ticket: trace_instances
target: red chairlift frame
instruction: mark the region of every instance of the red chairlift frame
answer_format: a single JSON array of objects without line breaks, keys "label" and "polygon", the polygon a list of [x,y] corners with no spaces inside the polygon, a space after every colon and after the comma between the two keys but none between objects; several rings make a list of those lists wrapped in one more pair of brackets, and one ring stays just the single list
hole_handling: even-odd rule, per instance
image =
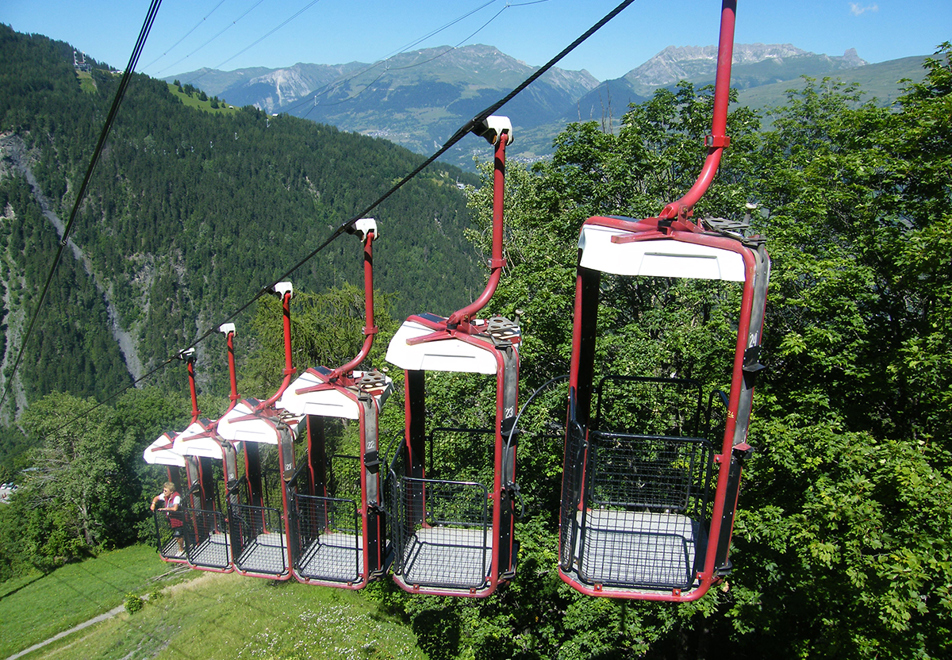
[{"label": "red chairlift frame", "polygon": [[[197,486],[204,499],[205,482],[203,478],[202,463],[197,457],[185,455],[181,450],[179,439],[183,432],[178,433],[164,433],[147,447],[142,457],[148,464],[162,464],[166,466],[168,481],[173,483],[181,499],[183,512],[186,507],[186,497],[192,508],[195,508],[195,491]],[[194,349],[186,349],[179,352],[177,357],[185,362],[189,381],[192,409],[190,422],[186,429],[200,422],[194,371],[195,353]],[[159,547],[160,558],[165,562],[187,564],[187,556],[167,555],[163,547]],[[184,475],[185,483],[181,483]]]},{"label": "red chairlift frame", "polygon": [[[261,515],[265,517],[262,496],[260,464],[257,458],[260,442],[277,445],[280,470],[282,508],[280,513],[282,530],[278,533],[282,543],[281,552],[283,566],[281,571],[251,570],[242,568],[239,564],[239,558],[235,556],[235,572],[242,575],[287,581],[291,576],[291,561],[290,550],[291,528],[289,516],[290,509],[285,479],[294,473],[293,441],[300,421],[283,413],[275,407],[275,403],[283,394],[289,385],[295,370],[292,364],[290,311],[290,300],[293,294],[293,287],[287,282],[276,284],[274,292],[281,297],[284,337],[285,359],[284,377],[276,393],[266,400],[246,399],[236,405],[219,420],[217,430],[226,441],[243,442],[251,505],[262,509]],[[242,425],[259,421],[267,431],[269,440],[256,440],[243,435]],[[263,520],[263,533],[267,533],[267,522]]]},{"label": "red chairlift frame", "polygon": [[[355,579],[346,579],[342,573],[335,574],[328,565],[339,562],[327,561],[322,569],[298,565],[306,552],[291,565],[294,577],[303,583],[352,589],[359,589],[384,572],[386,560],[386,530],[380,471],[378,425],[380,407],[392,389],[392,381],[378,372],[359,373],[354,371],[368,356],[378,329],[374,323],[373,260],[372,245],[379,235],[375,220],[365,217],[356,223],[353,233],[360,233],[363,247],[365,306],[364,342],[356,356],[344,365],[332,370],[322,367],[308,369],[296,380],[277,405],[307,418],[308,462],[311,477],[310,485],[323,487],[322,493],[299,494],[325,498],[325,505],[335,498],[328,498],[324,470],[323,422],[325,417],[354,418],[354,410],[359,424],[360,446],[359,450],[361,498],[359,511],[362,543],[359,550],[362,561],[355,565]],[[333,400],[340,402],[340,397],[355,405],[332,411]],[[314,541],[319,549],[321,535]]]},{"label": "red chairlift frame", "polygon": [[[225,512],[210,510],[206,507],[193,513],[203,521],[200,526],[197,518],[193,523],[196,530],[197,547],[188,548],[187,555],[192,567],[201,570],[226,573],[234,570],[233,550],[236,546],[237,529],[228,523],[232,506],[230,501],[235,495],[230,491],[238,482],[237,463],[237,451],[235,445],[221,437],[217,431],[218,420],[209,422],[205,420],[198,429],[191,425],[178,437],[178,445],[186,455],[194,455],[222,461],[223,484],[225,488]],[[230,380],[230,403],[223,416],[228,414],[238,403],[236,372],[234,350],[235,324],[225,323],[219,329],[226,339]],[[226,537],[226,556],[223,561],[211,543],[205,546],[205,532],[224,526]]]},{"label": "red chairlift frame", "polygon": [[[517,326],[505,320],[476,321],[473,316],[489,302],[499,283],[505,262],[502,249],[503,209],[506,147],[512,140],[511,125],[506,117],[491,117],[475,132],[494,145],[493,206],[493,240],[489,279],[483,292],[474,302],[445,318],[429,314],[410,316],[390,343],[387,360],[405,369],[405,442],[400,451],[405,452],[407,475],[390,474],[393,479],[424,482],[424,447],[426,440],[425,397],[425,373],[427,369],[495,374],[497,387],[494,435],[494,479],[490,497],[493,504],[491,548],[482,547],[491,553],[489,572],[480,576],[480,583],[464,587],[449,584],[452,580],[437,577],[425,582],[408,578],[400,555],[395,558],[394,580],[404,591],[434,595],[484,597],[493,593],[499,584],[508,581],[515,573],[517,546],[514,541],[514,519],[511,486],[514,482],[516,446],[505,442],[505,425],[513,420],[517,409],[519,364],[517,346],[521,337]],[[426,508],[422,491],[404,517],[422,521]],[[485,361],[477,368],[459,366],[457,358],[479,358]],[[410,348],[430,344],[440,348],[428,358],[424,351],[414,351]],[[494,339],[489,333],[496,328],[497,323],[501,333]],[[404,552],[401,541],[395,544],[398,555]],[[465,345],[454,350],[452,339]],[[393,521],[394,526],[407,521]]]},{"label": "red chairlift frame", "polygon": [[[665,206],[658,217],[639,220],[617,217],[592,217],[585,221],[580,237],[579,263],[577,280],[566,448],[566,475],[563,482],[563,508],[571,495],[567,490],[577,489],[580,506],[584,506],[583,484],[570,481],[568,449],[574,425],[588,438],[593,384],[594,350],[597,318],[599,267],[593,264],[582,266],[585,244],[604,229],[614,246],[636,243],[659,242],[698,246],[707,259],[721,252],[739,255],[743,264],[743,278],[735,272],[730,279],[743,280],[744,284],[724,435],[719,454],[714,457],[718,476],[713,509],[704,557],[691,588],[664,590],[630,586],[609,587],[581,579],[576,547],[567,548],[566,525],[571,525],[564,508],[560,541],[560,577],[578,591],[589,595],[648,600],[681,602],[699,599],[729,568],[728,553],[742,467],[751,450],[746,441],[755,376],[760,369],[759,354],[770,261],[761,241],[707,227],[690,219],[693,207],[710,186],[724,150],[730,143],[726,128],[736,1],[723,0],[712,131],[705,141],[708,152],[703,168],[694,185],[683,197]],[[680,276],[672,272],[650,273],[671,276]],[[627,264],[622,270],[642,267]],[[649,248],[638,248],[646,256]],[[566,564],[570,552],[574,559]],[[585,479],[583,466],[581,480]]]}]

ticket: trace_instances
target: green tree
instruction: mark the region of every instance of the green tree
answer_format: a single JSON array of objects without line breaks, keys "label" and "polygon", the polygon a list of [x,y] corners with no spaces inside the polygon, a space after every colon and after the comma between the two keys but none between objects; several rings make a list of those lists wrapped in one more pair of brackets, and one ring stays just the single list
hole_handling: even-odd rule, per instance
[{"label": "green tree", "polygon": [[[912,86],[892,110],[860,104],[854,87],[810,82],[776,114],[771,130],[757,134],[757,119],[744,111],[730,116],[731,150],[697,215],[740,216],[744,201],[761,205],[751,221],[767,238],[774,265],[765,334],[769,372],[759,387],[750,439],[758,450],[747,471],[735,533],[733,574],[700,602],[674,607],[583,598],[554,578],[555,526],[551,516],[536,510],[519,527],[521,575],[495,598],[476,604],[391,597],[412,621],[453,632],[453,654],[475,657],[623,657],[639,654],[654,658],[760,657],[764,648],[781,657],[943,657],[949,653],[952,483],[949,449],[949,258],[949,47],[944,45],[922,84]],[[586,216],[600,214],[652,215],[690,185],[704,155],[700,143],[709,99],[684,85],[632,109],[617,136],[602,134],[595,125],[572,125],[558,140],[554,161],[528,171],[510,164],[506,246],[507,272],[489,310],[522,317],[523,385],[528,392],[567,367],[577,231]],[[695,283],[620,283],[607,278],[603,289],[598,357],[627,373],[689,373],[711,386],[724,382],[723,359],[731,354],[731,318],[737,302],[730,291]],[[538,504],[554,500],[560,463],[535,458],[551,450],[530,437],[520,447],[519,485]],[[473,192],[477,224],[470,236],[481,251],[488,251],[488,188]],[[447,387],[439,411],[484,395],[482,390]],[[540,416],[555,424],[565,415],[555,395]]]},{"label": "green tree", "polygon": [[[363,288],[345,283],[320,293],[296,290],[290,300],[292,363],[299,374],[310,367],[324,366],[331,369],[343,366],[357,356],[365,339],[365,305]],[[281,303],[275,295],[259,299],[251,327],[253,351],[247,361],[247,366],[240,374],[240,390],[259,397],[270,397],[282,379],[285,362],[283,324]],[[380,292],[374,292],[374,321],[379,330],[370,353],[359,369],[383,368],[387,344],[398,327],[390,312],[390,297]]]},{"label": "green tree", "polygon": [[948,512],[952,503],[947,407],[950,379],[941,341],[948,341],[948,261],[934,252],[948,242],[949,196],[949,146],[940,140],[949,105],[949,46],[943,46],[940,59],[930,59],[925,82],[911,87],[892,111],[855,105],[854,90],[829,83],[809,85],[781,112],[760,153],[763,174],[751,183],[767,211],[760,224],[769,236],[774,267],[766,334],[772,371],[758,396],[760,451],[752,464],[738,528],[734,606],[738,643],[754,647],[792,628],[803,631],[787,643],[788,657],[939,657],[947,655],[950,623]]},{"label": "green tree", "polygon": [[25,478],[14,504],[22,524],[25,554],[45,566],[86,556],[100,548],[122,546],[134,539],[130,523],[134,520],[133,505],[140,494],[122,458],[120,424],[111,408],[101,406],[94,411],[95,402],[63,394],[51,394],[34,404],[22,417],[22,423],[35,448],[31,452],[32,467],[24,473]]}]

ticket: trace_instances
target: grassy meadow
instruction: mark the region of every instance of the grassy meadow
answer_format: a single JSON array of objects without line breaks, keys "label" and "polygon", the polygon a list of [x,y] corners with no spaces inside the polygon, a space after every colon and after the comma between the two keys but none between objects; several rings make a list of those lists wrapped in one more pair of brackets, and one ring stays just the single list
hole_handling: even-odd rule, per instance
[{"label": "grassy meadow", "polygon": [[185,93],[172,83],[168,84],[170,93],[181,101],[185,106],[189,107],[213,114],[228,115],[237,113],[238,109],[223,102],[220,103],[218,108],[213,108],[210,99],[203,101],[196,96]]},{"label": "grassy meadow", "polygon": [[[84,562],[66,565],[45,576],[36,574],[0,584],[0,659],[6,657],[122,604],[127,593],[147,593],[154,589],[169,585],[170,581],[154,579],[172,570],[173,566],[160,561],[154,548],[143,546],[134,546],[120,550],[104,553],[98,557]],[[182,576],[171,578],[172,582],[183,580]]]},{"label": "grassy meadow", "polygon": [[380,612],[375,604],[356,592],[191,570],[169,581],[151,581],[174,567],[159,560],[153,548],[137,547],[106,554],[94,560],[67,566],[49,575],[18,586],[11,582],[0,585],[0,658],[5,658],[125,602],[128,593],[151,596],[137,613],[127,612],[69,635],[23,657],[30,659],[81,659],[200,658],[204,660],[246,658],[293,660],[311,658],[425,658],[410,627]]}]

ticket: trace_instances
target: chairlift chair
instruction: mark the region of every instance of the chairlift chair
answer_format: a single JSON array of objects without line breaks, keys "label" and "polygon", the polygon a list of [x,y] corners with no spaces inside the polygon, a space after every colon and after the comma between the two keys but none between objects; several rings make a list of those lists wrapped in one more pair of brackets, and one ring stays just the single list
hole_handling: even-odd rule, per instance
[{"label": "chairlift chair", "polygon": [[[290,283],[285,282],[275,285],[275,291],[282,299],[285,354],[284,378],[276,394],[264,401],[251,398],[242,400],[218,421],[217,430],[222,439],[235,443],[241,442],[244,449],[246,468],[247,503],[239,503],[229,499],[230,525],[239,525],[233,550],[235,572],[242,575],[284,580],[290,579],[292,535],[290,520],[287,481],[293,477],[295,470],[293,443],[303,420],[273,406],[285,391],[294,372],[291,360],[290,305],[293,289]],[[278,479],[282,502],[280,510],[263,499],[263,472],[261,462],[261,445],[276,447],[279,469]]]},{"label": "chairlift chair", "polygon": [[[161,435],[146,448],[143,453],[143,459],[148,464],[165,466],[167,471],[167,480],[176,485],[176,491],[180,491],[179,483],[187,483],[187,479],[183,482],[183,473],[187,468],[187,463],[183,455],[173,449],[175,434],[166,432]],[[156,546],[162,561],[173,563],[187,563],[187,557],[180,555],[177,544],[172,535],[170,515],[157,510],[153,512]]]},{"label": "chairlift chair", "polygon": [[[728,554],[743,464],[752,450],[746,441],[756,374],[762,369],[759,356],[770,263],[762,240],[718,219],[691,220],[692,208],[709,186],[729,139],[725,134],[735,7],[734,0],[723,0],[712,135],[707,138],[708,155],[697,182],[681,199],[666,206],[657,218],[593,217],[585,221],[580,233],[560,523],[559,572],[562,579],[577,590],[588,595],[663,601],[691,601],[699,598],[730,569]],[[596,386],[595,359],[601,274],[621,276],[717,280],[740,283],[743,289],[722,442],[715,444],[699,435],[698,424],[682,425],[674,431],[612,428],[607,414],[604,388],[694,388],[691,383],[666,379],[634,379],[609,375]],[[710,502],[708,490],[712,469],[716,471],[716,490]]]},{"label": "chairlift chair", "polygon": [[[181,498],[180,511],[171,513],[153,512],[156,534],[157,548],[163,560],[174,563],[187,563],[187,557],[179,553],[177,542],[173,539],[173,526],[177,528],[179,521],[184,521],[186,508],[201,508],[203,501],[204,486],[210,486],[202,476],[203,463],[199,457],[186,455],[178,441],[180,434],[166,432],[161,435],[144,450],[143,457],[147,464],[166,465],[168,480],[173,483]],[[195,357],[194,348],[179,352],[178,358],[185,361],[189,380],[192,408],[192,415],[189,426],[199,423],[199,414],[194,376],[194,365]],[[211,474],[210,466],[207,466],[207,474]]]},{"label": "chairlift chair", "polygon": [[[186,551],[189,563],[196,569],[220,572],[232,572],[234,564],[231,550],[237,533],[237,526],[228,526],[230,501],[236,498],[233,492],[223,506],[217,497],[200,509],[189,509],[187,513],[187,526],[189,537],[186,543]],[[220,464],[221,474],[227,493],[229,484],[235,484],[238,478],[237,453],[235,445],[220,436],[217,431],[217,422],[199,419],[183,431],[176,439],[176,447],[185,455],[205,459],[216,466]],[[233,342],[235,334],[235,324],[227,323],[220,326],[220,331],[225,335],[228,352],[231,389],[230,404],[225,414],[231,411],[238,402]]]},{"label": "chairlift chair", "polygon": [[[366,218],[355,222],[355,232],[362,238],[365,288],[365,338],[358,355],[345,365],[333,370],[322,366],[308,369],[291,384],[276,405],[297,416],[306,417],[308,450],[295,475],[288,483],[294,514],[297,542],[292,548],[292,571],[295,578],[303,583],[358,589],[383,573],[388,552],[378,437],[379,411],[393,389],[392,379],[378,371],[355,371],[369,354],[377,330],[373,315],[373,268],[372,245],[379,235],[375,220]],[[356,456],[328,454],[325,439],[325,420],[333,418],[358,421],[359,448]],[[337,464],[357,466],[359,489],[337,488],[342,477],[334,473]]]},{"label": "chairlift chair", "polygon": [[[414,315],[404,322],[388,346],[387,360],[405,371],[405,438],[389,469],[392,486],[390,523],[394,548],[394,580],[407,592],[440,595],[484,597],[515,575],[517,546],[514,540],[515,445],[504,442],[517,408],[520,330],[517,325],[499,316],[483,321],[474,316],[488,303],[498,284],[505,263],[502,254],[503,205],[506,146],[513,140],[509,118],[492,116],[473,131],[495,145],[492,255],[488,285],[477,301],[445,318],[431,314]],[[441,439],[428,436],[425,401],[426,371],[485,374],[496,378],[496,399],[493,428],[480,430],[492,440],[492,483],[488,483],[441,474],[439,480],[429,473],[425,458],[427,445]]]}]

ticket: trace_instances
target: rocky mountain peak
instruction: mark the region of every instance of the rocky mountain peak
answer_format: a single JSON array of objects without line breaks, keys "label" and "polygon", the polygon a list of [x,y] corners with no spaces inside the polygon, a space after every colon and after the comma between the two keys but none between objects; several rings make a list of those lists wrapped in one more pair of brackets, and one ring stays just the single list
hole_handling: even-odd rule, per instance
[{"label": "rocky mountain peak", "polygon": [[[687,79],[713,74],[716,68],[717,46],[687,46],[681,47],[669,46],[640,66],[634,69],[623,77],[630,82],[651,87],[670,85],[682,79]],[[780,61],[787,59],[814,56],[811,52],[796,47],[790,44],[767,44],[734,44],[732,61],[734,65],[742,65],[755,64],[769,60]],[[833,57],[829,59],[841,60],[845,68],[865,65],[867,63],[859,57],[855,49],[849,49],[842,58]]]}]

